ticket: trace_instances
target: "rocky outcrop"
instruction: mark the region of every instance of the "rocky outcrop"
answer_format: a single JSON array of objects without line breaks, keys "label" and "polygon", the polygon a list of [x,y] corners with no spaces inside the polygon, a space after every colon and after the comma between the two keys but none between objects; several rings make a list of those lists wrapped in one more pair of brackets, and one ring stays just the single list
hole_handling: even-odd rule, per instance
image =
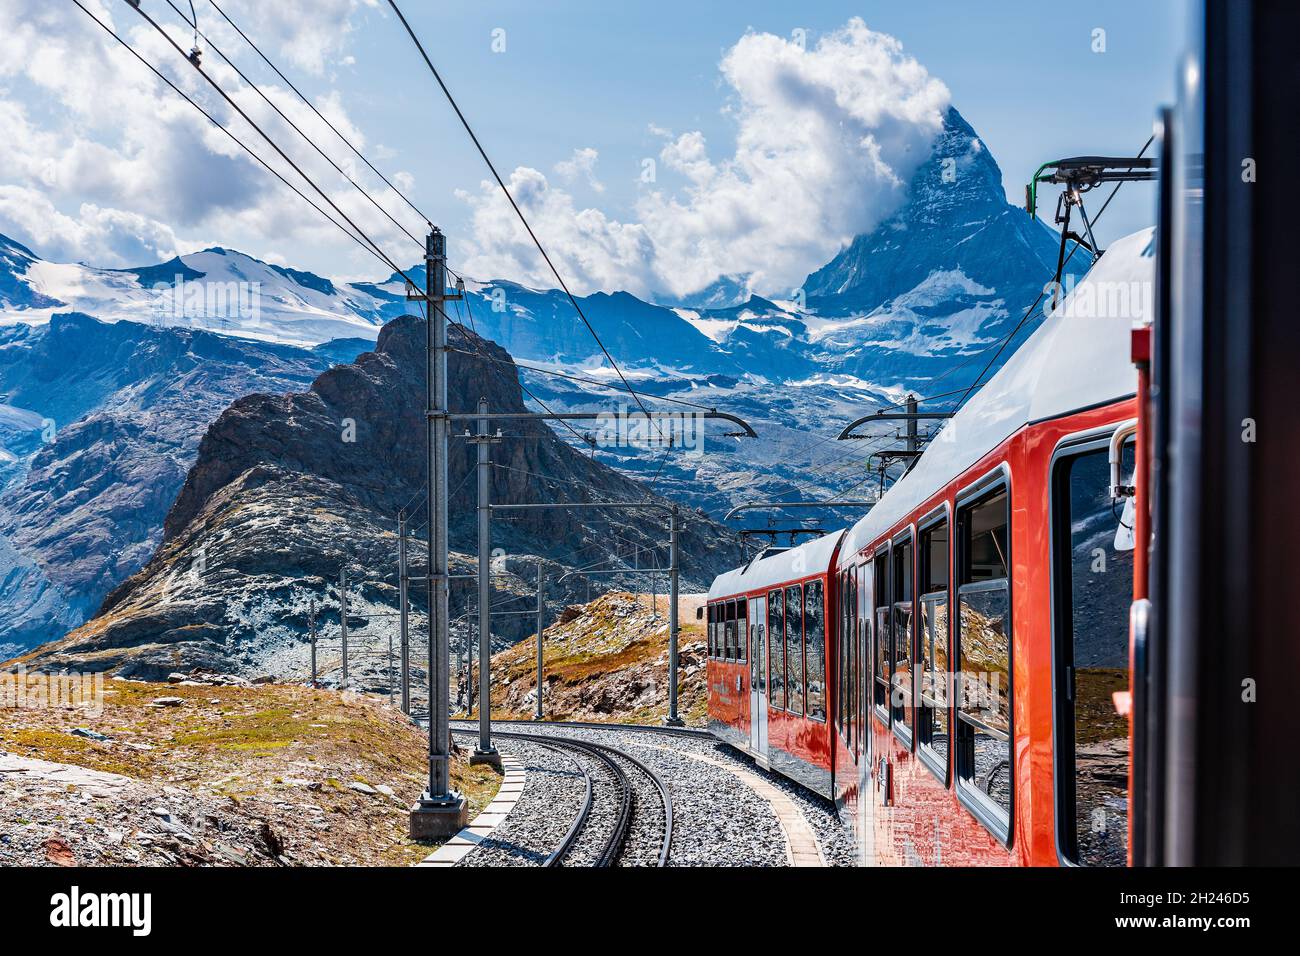
[{"label": "rocky outcrop", "polygon": [[[153,678],[197,666],[222,671],[306,677],[309,618],[314,601],[324,670],[339,657],[339,574],[347,567],[353,682],[387,680],[386,662],[376,663],[396,625],[396,517],[406,507],[419,530],[425,467],[423,320],[405,316],[383,328],[375,350],[319,376],[307,392],[241,397],[213,422],[165,522],[161,547],[144,568],[110,593],[94,620],[25,659],[29,666],[106,670]],[[496,600],[534,593],[533,575],[539,559],[553,569],[607,562],[601,567],[631,566],[638,548],[646,565],[655,551],[666,566],[664,519],[653,513],[540,510],[502,516],[494,522]],[[542,422],[503,423],[503,441],[493,447],[493,499],[514,502],[652,499],[647,488],[567,446]],[[497,411],[524,410],[515,370],[506,352],[456,325],[451,334],[449,401],[453,412],[475,409],[481,396]],[[689,510],[682,537],[683,589],[703,589],[717,572],[736,563],[741,552],[733,534]],[[474,540],[473,446],[455,438],[450,461],[451,525],[454,571],[469,572]],[[531,619],[512,617],[493,629],[502,645],[531,631]],[[588,583],[577,577],[546,592],[557,608],[581,593]],[[453,587],[453,615],[463,615],[471,588]],[[594,578],[600,589],[619,583],[617,576]],[[413,603],[422,611],[422,590],[413,588]],[[416,573],[422,565],[419,547],[412,549]]]},{"label": "rocky outcrop", "polygon": [[110,589],[141,568],[161,541],[162,522],[184,481],[206,427],[233,399],[250,392],[301,389],[330,364],[328,356],[297,348],[240,340],[196,330],[152,327],[130,322],[106,324],[82,314],[59,314],[44,328],[6,328],[0,342],[0,429],[0,441],[12,467],[0,477],[0,595],[0,648],[24,649],[62,635],[91,615]]}]

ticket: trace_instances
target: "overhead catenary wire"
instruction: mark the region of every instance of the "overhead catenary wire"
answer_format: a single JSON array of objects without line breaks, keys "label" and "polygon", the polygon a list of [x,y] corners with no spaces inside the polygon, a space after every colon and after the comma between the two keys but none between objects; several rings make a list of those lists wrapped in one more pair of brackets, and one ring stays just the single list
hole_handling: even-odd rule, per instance
[{"label": "overhead catenary wire", "polygon": [[[1003,352],[1007,343],[1013,338],[1048,291],[1045,287],[1020,322],[981,371],[961,398],[955,404],[956,408],[960,406],[977,386],[983,376]],[[1116,183],[1101,208],[1092,220],[1093,226],[1097,224],[1124,182],[1122,179]],[[1153,133],[1140,150],[1136,158],[1141,159],[1154,140]],[[1062,266],[1062,269],[1071,260],[1081,245],[1076,242]]]},{"label": "overhead catenary wire", "polygon": [[[122,37],[109,26],[101,21],[78,0],[73,0],[74,4],[165,84],[185,100],[258,163],[323,216],[328,221],[372,255],[379,255],[360,238],[331,216],[274,168],[174,82],[149,62]],[[389,264],[387,260],[378,256],[385,265]]]},{"label": "overhead catenary wire", "polygon": [[214,0],[209,0],[210,4],[288,87],[310,109],[328,126],[349,149],[432,229],[431,219],[415,205],[413,201],[373,164],[298,88],[267,56],[262,50],[233,20]]},{"label": "overhead catenary wire", "polygon": [[642,411],[648,416],[649,412],[592,325],[510,192],[455,99],[411,26],[394,0],[389,0],[389,4],[399,19],[470,138],[535,246],[561,287],[580,319],[592,336],[596,343]]},{"label": "overhead catenary wire", "polygon": [[[394,272],[414,286],[413,281],[330,197],[247,113],[197,62],[186,57],[196,71],[247,124],[314,190],[375,252]],[[139,15],[184,58],[184,52],[167,31],[141,7],[125,1]]]},{"label": "overhead catenary wire", "polygon": [[[423,250],[424,243],[413,234],[378,202],[372,195],[359,184],[303,130],[205,34],[195,25],[196,37],[201,37],[214,52],[278,115],[296,132],[355,189],[414,243]],[[183,14],[173,0],[166,0],[167,4],[184,20]]]}]

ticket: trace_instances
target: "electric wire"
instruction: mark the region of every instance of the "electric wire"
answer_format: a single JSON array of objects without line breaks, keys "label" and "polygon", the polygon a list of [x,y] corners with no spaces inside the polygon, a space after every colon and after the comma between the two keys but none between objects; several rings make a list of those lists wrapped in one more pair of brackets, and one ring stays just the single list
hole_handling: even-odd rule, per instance
[{"label": "electric wire", "polygon": [[[269,106],[350,184],[396,227],[423,250],[425,244],[408,230],[359,184],[305,132],[253,81],[205,34],[196,27],[196,35],[202,38],[213,51]],[[172,0],[166,0],[167,4],[184,20],[183,14]]]},{"label": "electric wire", "polygon": [[510,192],[449,89],[411,26],[394,0],[389,0],[389,4],[398,17],[464,128],[535,246],[548,266],[584,325],[629,392],[637,402],[643,413],[650,415],[639,395],[632,387],[587,317]]},{"label": "electric wire", "polygon": [[214,0],[209,0],[211,5],[239,35],[293,92],[310,109],[322,120],[355,155],[420,217],[432,229],[432,224],[428,216],[415,205],[410,198],[383,174],[298,88],[265,54],[262,50],[232,19]]}]

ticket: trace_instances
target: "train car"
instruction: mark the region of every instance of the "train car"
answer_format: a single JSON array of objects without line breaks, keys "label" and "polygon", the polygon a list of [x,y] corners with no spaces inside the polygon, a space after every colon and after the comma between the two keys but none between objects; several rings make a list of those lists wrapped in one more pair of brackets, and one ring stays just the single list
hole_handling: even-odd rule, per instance
[{"label": "train car", "polygon": [[834,796],[830,689],[834,678],[826,651],[828,632],[836,612],[830,584],[843,529],[790,549],[769,549],[744,566],[716,577],[707,598],[709,728],[719,738],[751,754],[760,766],[782,773],[830,799]]},{"label": "train car", "polygon": [[[1134,595],[1134,481],[1138,375],[1133,362],[1134,328],[1148,323],[1155,256],[1151,229],[1117,241],[1014,355],[942,429],[919,459],[850,530],[719,576],[709,594],[711,619],[724,625],[722,654],[710,661],[710,725],[718,736],[757,755],[764,752],[750,715],[766,710],[772,768],[807,783],[829,775],[835,801],[855,828],[863,862],[894,865],[1123,865],[1127,855],[1129,744],[1129,611]],[[808,719],[745,694],[745,662],[727,657],[726,623],[743,613],[773,627],[771,595],[800,579],[821,581],[826,595],[827,733],[813,735]],[[826,742],[815,761],[776,726]]]}]

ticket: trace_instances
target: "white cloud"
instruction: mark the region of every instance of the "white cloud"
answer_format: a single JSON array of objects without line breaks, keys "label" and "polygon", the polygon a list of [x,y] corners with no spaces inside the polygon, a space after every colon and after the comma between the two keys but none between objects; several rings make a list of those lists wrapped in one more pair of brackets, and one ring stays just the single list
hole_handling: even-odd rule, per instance
[{"label": "white cloud", "polygon": [[567,182],[573,182],[581,177],[597,193],[604,192],[605,186],[596,178],[595,171],[599,153],[594,148],[585,147],[574,150],[570,159],[557,163],[554,168],[556,173]]},{"label": "white cloud", "polygon": [[76,217],[66,215],[56,209],[42,193],[21,187],[0,185],[0,221],[7,222],[14,238],[43,256],[58,261],[82,261],[96,266],[105,263],[143,265],[170,258],[180,251],[176,237],[168,226],[143,216],[114,209],[104,209],[89,203],[81,204]]},{"label": "white cloud", "polygon": [[[360,257],[365,254],[148,70],[73,4],[6,0],[0,9],[0,181],[8,185],[0,212],[0,232],[10,232],[46,257],[82,259],[106,266],[139,265],[149,250],[196,247],[196,237],[254,236],[271,248],[326,243]],[[284,5],[231,0],[221,6],[285,68],[319,72],[336,62],[359,10],[374,0],[325,0],[314,3],[310,17]],[[277,116],[211,49],[205,50],[204,67],[243,109],[325,189],[330,198],[405,266],[420,251]],[[83,0],[87,7],[319,205],[338,218],[158,33],[123,3]],[[261,87],[272,101],[418,237],[423,225],[290,90],[268,83]],[[200,5],[200,27],[229,55],[245,49],[242,41],[211,8]],[[366,142],[334,91],[327,91],[316,105],[359,147]],[[192,32],[169,8],[156,3],[149,11],[185,51],[193,43]],[[385,268],[368,256],[355,261],[372,274]],[[409,188],[410,176],[389,177]]]},{"label": "white cloud", "polygon": [[[947,88],[904,52],[898,41],[855,18],[808,49],[772,34],[749,33],[724,55],[719,69],[735,100],[727,108],[736,121],[736,147],[730,158],[711,158],[702,133],[693,130],[675,137],[654,126],[652,131],[669,137],[658,158],[663,168],[685,180],[676,191],[654,183],[636,204],[637,223],[620,222],[595,209],[576,209],[573,199],[535,170],[521,167],[512,176],[512,190],[555,259],[580,288],[623,288],[636,293],[683,294],[701,288],[720,276],[752,273],[755,291],[786,296],[810,271],[826,263],[850,238],[875,226],[902,203],[910,176],[927,157],[950,98]],[[468,245],[466,268],[480,276],[507,276],[546,285],[552,281],[494,185],[485,183],[477,194],[461,194],[472,208],[476,235]]]}]

